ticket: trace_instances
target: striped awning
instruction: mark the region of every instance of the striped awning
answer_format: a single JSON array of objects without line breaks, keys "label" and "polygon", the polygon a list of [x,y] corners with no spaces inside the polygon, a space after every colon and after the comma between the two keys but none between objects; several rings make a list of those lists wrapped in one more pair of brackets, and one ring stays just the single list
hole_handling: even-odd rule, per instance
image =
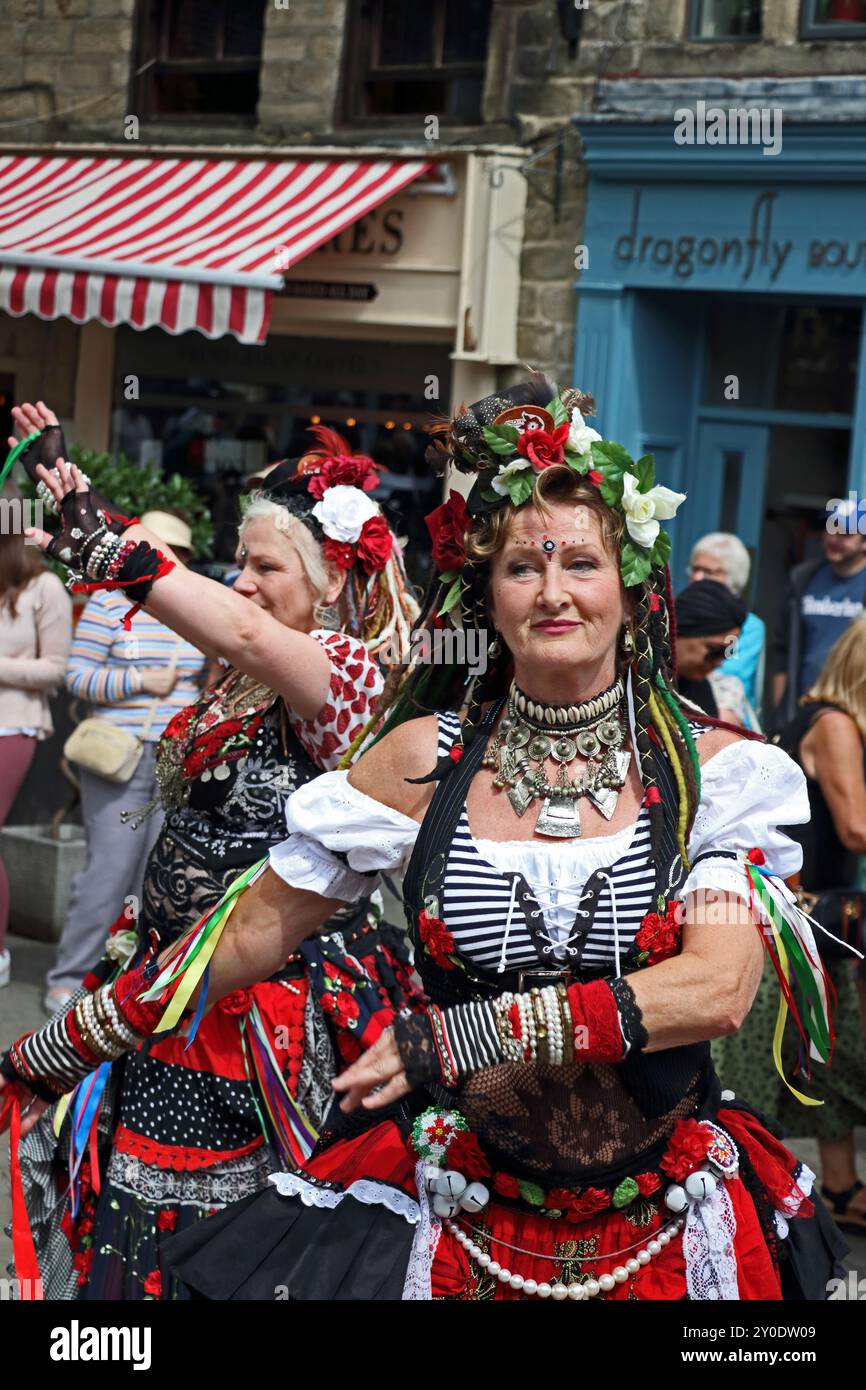
[{"label": "striped awning", "polygon": [[11,314],[131,325],[139,330],[158,325],[173,335],[195,329],[211,339],[230,334],[245,343],[261,343],[267,335],[273,294],[283,286],[282,273],[430,168],[425,161],[342,158],[290,160],[1,156],[0,161],[0,308]]}]

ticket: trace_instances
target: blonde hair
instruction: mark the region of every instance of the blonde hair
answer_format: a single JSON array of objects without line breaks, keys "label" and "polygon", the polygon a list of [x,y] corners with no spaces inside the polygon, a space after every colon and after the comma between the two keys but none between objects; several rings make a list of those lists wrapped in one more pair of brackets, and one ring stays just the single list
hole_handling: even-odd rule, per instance
[{"label": "blonde hair", "polygon": [[271,519],[276,530],[290,542],[298,554],[313,601],[314,620],[323,625],[329,609],[326,599],[327,590],[332,580],[332,573],[324,556],[321,546],[303,522],[288,512],[286,508],[259,492],[254,494],[246,507],[238,529],[239,539],[243,542],[245,532],[250,522],[262,519]]},{"label": "blonde hair", "polygon": [[831,702],[849,715],[857,725],[862,737],[866,740],[866,617],[861,617],[852,623],[832,647],[820,676],[800,702],[804,705],[817,702]]}]

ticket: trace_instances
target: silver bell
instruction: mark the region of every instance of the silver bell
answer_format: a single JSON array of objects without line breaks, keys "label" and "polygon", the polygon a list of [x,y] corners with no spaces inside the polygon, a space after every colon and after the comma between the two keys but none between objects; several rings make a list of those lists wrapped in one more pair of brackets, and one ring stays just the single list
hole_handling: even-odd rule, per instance
[{"label": "silver bell", "polygon": [[476,1213],[486,1207],[490,1200],[490,1192],[484,1184],[476,1181],[469,1184],[459,1199],[459,1205],[465,1212]]},{"label": "silver bell", "polygon": [[446,1170],[439,1173],[434,1189],[436,1193],[452,1200],[457,1201],[465,1191],[467,1187],[467,1180],[463,1175],[454,1170]]},{"label": "silver bell", "polygon": [[666,1191],[664,1199],[666,1205],[673,1213],[679,1213],[685,1210],[688,1205],[688,1199],[685,1189],[679,1184],[675,1184]]},{"label": "silver bell", "polygon": [[433,1198],[432,1205],[433,1211],[436,1216],[442,1219],[452,1219],[459,1209],[459,1202],[455,1199],[451,1199],[441,1194],[436,1194]]},{"label": "silver bell", "polygon": [[706,1200],[715,1192],[717,1185],[715,1177],[709,1171],[699,1171],[689,1175],[685,1183],[685,1190],[689,1197],[699,1202]]}]

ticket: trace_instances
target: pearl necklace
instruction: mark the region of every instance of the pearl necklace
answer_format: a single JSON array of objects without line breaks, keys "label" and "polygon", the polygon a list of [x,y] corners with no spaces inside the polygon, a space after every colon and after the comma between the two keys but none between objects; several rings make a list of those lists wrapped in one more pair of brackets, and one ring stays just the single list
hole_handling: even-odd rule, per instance
[{"label": "pearl necklace", "polygon": [[[546,1299],[579,1301],[609,1292],[635,1275],[666,1247],[684,1226],[684,1220],[680,1218],[662,1230],[642,1248],[639,1242],[615,1252],[609,1252],[608,1258],[633,1251],[637,1252],[623,1264],[615,1267],[613,1271],[581,1283],[575,1281],[569,1284],[540,1282],[513,1272],[493,1259],[453,1220],[446,1221],[446,1227],[471,1258],[489,1274],[516,1291]],[[491,1242],[515,1253],[526,1254],[537,1259],[553,1260],[557,1263],[581,1263],[593,1257],[574,1257],[564,1262],[560,1257],[530,1252],[490,1236]],[[469,1227],[473,1234],[485,1234],[475,1227]]]}]

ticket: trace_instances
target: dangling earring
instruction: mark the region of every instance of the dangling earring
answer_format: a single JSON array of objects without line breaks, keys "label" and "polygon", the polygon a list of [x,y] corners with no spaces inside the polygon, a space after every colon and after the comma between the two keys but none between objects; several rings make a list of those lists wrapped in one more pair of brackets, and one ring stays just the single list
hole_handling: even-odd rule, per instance
[{"label": "dangling earring", "polygon": [[498,631],[494,628],[494,635],[493,640],[489,643],[487,651],[488,657],[498,657],[501,653],[502,649]]},{"label": "dangling earring", "polygon": [[629,654],[633,653],[634,649],[634,641],[631,630],[625,627],[622,631],[622,649],[624,653]]}]

